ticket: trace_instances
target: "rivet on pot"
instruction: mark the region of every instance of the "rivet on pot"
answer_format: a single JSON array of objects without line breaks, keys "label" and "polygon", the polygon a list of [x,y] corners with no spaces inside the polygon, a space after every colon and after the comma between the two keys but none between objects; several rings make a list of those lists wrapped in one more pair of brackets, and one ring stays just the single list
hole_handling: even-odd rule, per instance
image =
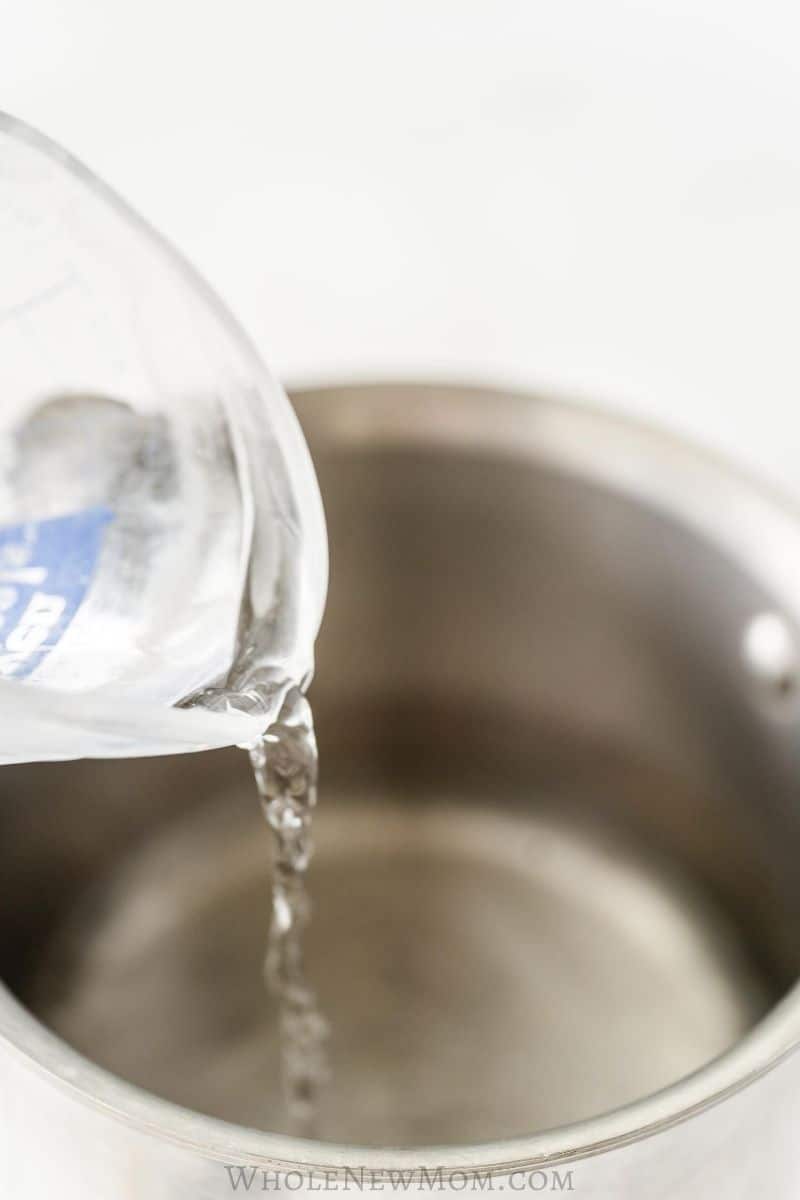
[{"label": "rivet on pot", "polygon": [[747,623],[742,638],[742,653],[745,664],[757,683],[776,699],[787,699],[793,695],[797,687],[798,667],[798,652],[794,634],[782,616],[774,612],[763,612],[756,615]]}]

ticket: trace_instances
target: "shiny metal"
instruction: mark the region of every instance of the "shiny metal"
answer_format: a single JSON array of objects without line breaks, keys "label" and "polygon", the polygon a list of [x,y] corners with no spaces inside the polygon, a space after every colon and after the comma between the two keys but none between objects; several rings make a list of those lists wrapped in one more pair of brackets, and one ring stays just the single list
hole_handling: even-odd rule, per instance
[{"label": "shiny metal", "polygon": [[748,480],[660,433],[566,405],[470,389],[393,387],[328,389],[295,397],[317,465],[330,527],[333,576],[313,695],[323,762],[310,965],[334,1024],[334,1080],[323,1111],[324,1143],[282,1136],[271,1013],[257,971],[267,923],[267,843],[244,756],[237,751],[131,763],[79,763],[4,769],[0,775],[0,964],[9,992],[0,992],[1,1180],[16,1197],[224,1197],[233,1194],[225,1163],[320,1168],[571,1169],[575,1194],[634,1200],[735,1194],[796,1197],[800,1180],[796,1130],[800,1111],[800,999],[792,988],[800,970],[800,703],[791,673],[768,681],[752,651],[754,620],[771,613],[791,646],[800,626],[800,518]]}]

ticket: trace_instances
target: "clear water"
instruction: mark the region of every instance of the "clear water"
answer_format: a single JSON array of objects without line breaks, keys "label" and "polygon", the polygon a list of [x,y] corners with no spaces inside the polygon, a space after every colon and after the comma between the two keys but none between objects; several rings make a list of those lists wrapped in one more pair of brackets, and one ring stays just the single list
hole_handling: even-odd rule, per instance
[{"label": "clear water", "polygon": [[273,835],[273,869],[272,912],[264,968],[266,986],[277,1002],[287,1123],[290,1133],[307,1137],[317,1135],[318,1097],[329,1076],[327,1053],[328,1025],[307,977],[304,956],[304,931],[312,914],[306,875],[313,851],[312,816],[316,801],[318,756],[310,706],[300,691],[293,691],[285,703],[279,720],[249,751],[265,817]]}]

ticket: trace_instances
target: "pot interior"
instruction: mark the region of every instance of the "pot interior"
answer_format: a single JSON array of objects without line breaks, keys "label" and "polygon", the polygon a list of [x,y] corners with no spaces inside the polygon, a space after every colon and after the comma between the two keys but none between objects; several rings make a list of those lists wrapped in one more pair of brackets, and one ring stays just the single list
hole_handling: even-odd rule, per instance
[{"label": "pot interior", "polygon": [[[601,447],[615,442],[670,493],[672,444],[608,419],[591,478],[539,438],[544,419],[569,446],[598,426],[569,409],[532,400],[453,389],[386,387],[328,390],[295,396],[319,473],[331,543],[331,589],[312,693],[322,760],[307,962],[330,1022],[333,1074],[321,1106],[321,1136],[334,1141],[400,1146],[480,1141],[526,1134],[598,1114],[652,1093],[701,1067],[740,1039],[786,991],[798,975],[800,906],[797,700],[791,676],[767,686],[743,662],[741,640],[755,614],[781,610],[766,584],[690,520],[679,519],[616,476]],[[7,985],[48,1025],[87,1057],[151,1092],[205,1113],[266,1130],[284,1128],[274,1009],[260,978],[269,910],[270,845],[245,755],[233,750],[171,759],[29,765],[0,771],[0,866],[6,899],[0,917],[0,969]],[[800,544],[781,546],[766,505],[758,535],[788,555]],[[706,503],[706,466],[698,456],[696,506]]]}]

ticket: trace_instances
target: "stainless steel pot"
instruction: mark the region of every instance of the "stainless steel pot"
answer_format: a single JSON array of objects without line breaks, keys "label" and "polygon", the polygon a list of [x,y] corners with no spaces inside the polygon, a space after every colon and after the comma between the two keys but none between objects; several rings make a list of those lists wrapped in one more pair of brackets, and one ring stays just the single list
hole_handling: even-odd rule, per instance
[{"label": "stainless steel pot", "polygon": [[0,970],[3,1195],[40,1198],[217,1198],[283,1186],[289,1190],[473,1190],[473,1171],[482,1190],[570,1191],[589,1198],[796,1197],[799,1183],[800,1001],[792,987],[800,969],[800,705],[794,648],[800,614],[800,520],[786,505],[714,460],[648,428],[558,403],[462,388],[391,386],[324,390],[295,396],[327,500],[333,579],[313,694],[323,763],[309,961],[333,1026],[334,1077],[322,1112],[324,1142],[298,1141],[282,1134],[272,1016],[258,976],[268,908],[268,841],[240,752],[134,762],[39,765],[0,772]]}]

